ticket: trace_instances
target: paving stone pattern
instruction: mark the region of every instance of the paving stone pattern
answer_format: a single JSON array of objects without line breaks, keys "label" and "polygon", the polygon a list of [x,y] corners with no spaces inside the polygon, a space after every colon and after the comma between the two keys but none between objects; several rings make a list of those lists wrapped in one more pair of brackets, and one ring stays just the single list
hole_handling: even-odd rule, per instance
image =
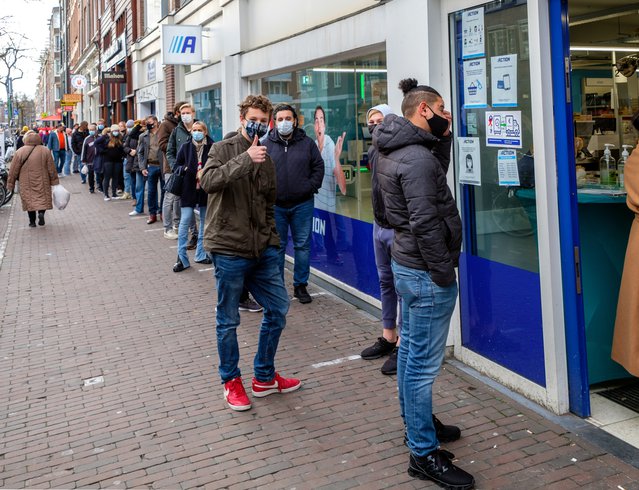
[{"label": "paving stone pattern", "polygon": [[[75,175],[62,182],[73,194],[67,210],[47,212],[47,226],[31,229],[19,204],[0,213],[0,229],[4,231],[11,216],[13,223],[0,273],[0,399],[0,487],[5,488],[192,488],[267,489],[430,488],[434,485],[407,476],[408,451],[403,444],[403,427],[399,416],[395,377],[385,377],[378,372],[383,361],[350,360],[317,368],[315,364],[356,355],[379,335],[379,321],[311,284],[315,300],[308,306],[293,300],[277,358],[278,371],[301,378],[305,385],[297,392],[253,400],[254,409],[240,414],[226,408],[218,376],[214,324],[215,289],[212,271],[197,266],[179,274],[172,273],[176,242],[162,238],[161,224],[146,225],[145,219],[129,219],[130,201],[103,202],[101,194],[90,195]],[[639,488],[639,471],[507,398],[447,363],[433,391],[435,408],[442,421],[462,426],[463,439],[446,446],[457,455],[458,464],[475,475],[478,489]],[[239,336],[242,370],[248,387],[261,314],[243,313]],[[104,381],[85,386],[85,380],[102,376]]]}]

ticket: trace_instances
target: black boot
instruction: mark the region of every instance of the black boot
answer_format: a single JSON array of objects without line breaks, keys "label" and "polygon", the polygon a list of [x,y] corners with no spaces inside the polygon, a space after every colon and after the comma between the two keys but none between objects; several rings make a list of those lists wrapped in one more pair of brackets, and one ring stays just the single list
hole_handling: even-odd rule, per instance
[{"label": "black boot", "polygon": [[307,304],[312,302],[312,298],[308,292],[305,284],[300,284],[302,285],[294,286],[294,297],[298,299],[301,304]]},{"label": "black boot", "polygon": [[450,490],[469,490],[474,488],[474,479],[472,475],[457,467],[451,462],[454,457],[452,453],[441,449],[437,449],[424,457],[420,457],[410,454],[408,473],[411,477],[418,478],[422,480],[432,480],[440,486]]},{"label": "black boot", "polygon": [[[433,414],[432,416],[433,422],[436,432],[436,436],[439,442],[447,443],[452,442],[458,440],[461,436],[461,432],[459,427],[450,425],[445,425]],[[404,434],[404,443],[407,447],[408,443],[407,431],[405,427]]]},{"label": "black boot", "polygon": [[432,415],[433,421],[436,431],[436,435],[439,442],[445,443],[452,442],[458,440],[461,436],[461,432],[459,427],[451,425],[445,425],[434,415]]},{"label": "black boot", "polygon": [[45,211],[38,211],[38,225],[43,226],[45,225],[45,218],[44,220]]}]

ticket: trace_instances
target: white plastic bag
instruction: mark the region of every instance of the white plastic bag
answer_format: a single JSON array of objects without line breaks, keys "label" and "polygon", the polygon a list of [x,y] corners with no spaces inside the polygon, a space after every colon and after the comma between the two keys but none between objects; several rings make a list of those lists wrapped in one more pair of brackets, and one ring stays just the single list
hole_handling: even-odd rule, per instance
[{"label": "white plastic bag", "polygon": [[59,184],[52,187],[52,194],[53,202],[55,207],[60,210],[64,210],[68,204],[70,199],[70,192],[65,189],[62,185]]},{"label": "white plastic bag", "polygon": [[86,175],[88,174],[88,166],[85,164],[84,163],[81,169],[81,174]]}]

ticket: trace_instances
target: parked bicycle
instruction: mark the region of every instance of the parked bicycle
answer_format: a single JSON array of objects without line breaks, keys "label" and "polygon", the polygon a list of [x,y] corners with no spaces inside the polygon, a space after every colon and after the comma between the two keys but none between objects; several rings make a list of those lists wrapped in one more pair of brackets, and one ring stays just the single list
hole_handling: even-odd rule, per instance
[{"label": "parked bicycle", "polygon": [[[9,202],[13,196],[14,192],[7,189],[8,171],[5,163],[5,159],[0,157],[0,207]],[[11,146],[6,153],[6,161],[9,163],[13,156],[13,149]]]}]

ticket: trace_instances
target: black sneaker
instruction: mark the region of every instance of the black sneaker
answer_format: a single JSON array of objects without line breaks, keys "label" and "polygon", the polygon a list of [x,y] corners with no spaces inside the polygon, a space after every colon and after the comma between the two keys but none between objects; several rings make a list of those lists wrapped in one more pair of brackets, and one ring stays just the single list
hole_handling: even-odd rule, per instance
[{"label": "black sneaker", "polygon": [[379,337],[374,345],[363,350],[361,354],[362,359],[368,360],[377,359],[392,352],[396,345],[396,342],[392,343],[388,341],[382,337]]},{"label": "black sneaker", "polygon": [[448,425],[444,425],[433,413],[433,421],[436,431],[436,435],[439,442],[446,443],[452,442],[460,439],[461,435],[461,431],[458,426]]},{"label": "black sneaker", "polygon": [[385,375],[395,375],[397,372],[397,359],[398,347],[394,347],[391,353],[388,358],[384,363],[381,368],[381,373]]},{"label": "black sneaker", "polygon": [[474,488],[475,481],[472,475],[452,464],[451,460],[454,459],[454,455],[446,450],[437,449],[424,457],[420,457],[410,454],[408,473],[411,477],[418,478],[422,480],[432,480],[440,486],[446,489],[453,490],[469,490]]},{"label": "black sneaker", "polygon": [[303,285],[295,286],[294,289],[294,298],[298,298],[299,302],[303,304],[307,304],[312,302],[312,298],[308,292],[306,288],[306,285],[302,284]]}]

